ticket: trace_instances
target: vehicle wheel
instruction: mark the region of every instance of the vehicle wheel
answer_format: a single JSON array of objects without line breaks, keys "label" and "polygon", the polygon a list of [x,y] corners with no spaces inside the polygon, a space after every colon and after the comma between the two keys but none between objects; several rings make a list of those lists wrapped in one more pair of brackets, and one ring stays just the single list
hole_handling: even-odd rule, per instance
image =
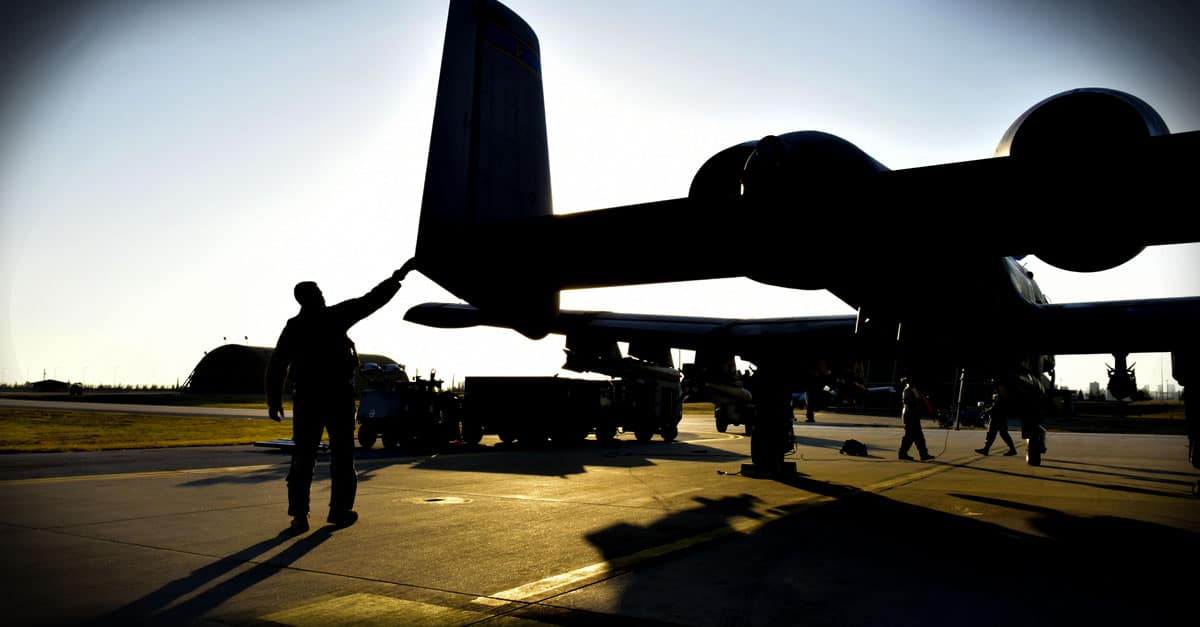
[{"label": "vehicle wheel", "polygon": [[358,436],[358,441],[363,449],[368,449],[372,448],[377,439],[377,435],[374,430],[364,425],[359,427]]},{"label": "vehicle wheel", "polygon": [[601,443],[607,444],[612,443],[616,436],[617,432],[617,427],[614,425],[598,425],[595,431],[596,440]]},{"label": "vehicle wheel", "polygon": [[559,447],[571,447],[581,445],[586,439],[588,433],[586,430],[578,429],[566,429],[552,434],[550,439],[552,444]]},{"label": "vehicle wheel", "polygon": [[386,433],[381,436],[382,443],[385,448],[390,449],[394,449],[398,448],[399,444],[398,440],[395,435]]},{"label": "vehicle wheel", "polygon": [[665,442],[672,442],[678,437],[678,429],[677,425],[667,425],[662,427],[661,432],[662,437]]},{"label": "vehicle wheel", "polygon": [[504,430],[498,433],[499,438],[503,444],[511,444],[515,441],[516,437],[514,433],[510,431]]},{"label": "vehicle wheel", "polygon": [[653,437],[655,431],[648,429],[641,429],[639,430],[635,430],[635,434],[637,441],[642,443],[649,442]]},{"label": "vehicle wheel", "polygon": [[721,433],[725,433],[728,427],[728,423],[724,422],[720,420],[716,420],[716,427],[717,431]]},{"label": "vehicle wheel", "polygon": [[473,444],[478,444],[482,438],[484,429],[481,423],[463,421],[462,425],[461,438],[464,443]]},{"label": "vehicle wheel", "polygon": [[439,447],[445,443],[444,441],[440,442],[428,433],[421,433],[408,441],[412,451],[419,454],[428,454],[438,450]]}]

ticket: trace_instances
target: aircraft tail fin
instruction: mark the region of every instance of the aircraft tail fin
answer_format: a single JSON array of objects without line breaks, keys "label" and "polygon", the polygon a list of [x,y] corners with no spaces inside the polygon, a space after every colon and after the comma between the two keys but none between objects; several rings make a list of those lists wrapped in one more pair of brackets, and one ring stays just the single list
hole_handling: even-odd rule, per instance
[{"label": "aircraft tail fin", "polygon": [[[531,251],[519,249],[518,241],[529,241],[521,222],[553,215],[539,45],[535,33],[518,15],[494,0],[451,0],[429,151],[416,252],[416,268],[447,290],[532,337],[542,337],[558,309],[558,288],[536,282]],[[505,241],[507,235],[525,235]]]}]

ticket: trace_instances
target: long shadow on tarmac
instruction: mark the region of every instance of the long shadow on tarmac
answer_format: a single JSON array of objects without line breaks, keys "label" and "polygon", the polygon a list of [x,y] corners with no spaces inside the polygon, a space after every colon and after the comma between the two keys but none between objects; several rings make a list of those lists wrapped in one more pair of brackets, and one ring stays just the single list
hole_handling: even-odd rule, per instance
[{"label": "long shadow on tarmac", "polygon": [[[1152,469],[1140,467],[1120,466],[1097,464],[1081,461],[1059,460],[1052,460],[1054,463],[1068,465],[1085,466],[1089,468],[1085,469],[1079,469],[1088,472],[1096,472],[1089,469],[1093,468],[1103,468],[1115,471],[1127,471],[1140,473],[1135,478],[1144,479],[1143,475],[1147,474],[1181,476],[1183,477],[1194,478],[1197,473],[1194,471],[1174,471],[1162,469]],[[1118,476],[1133,476],[1135,475],[1115,475]]]},{"label": "long shadow on tarmac", "polygon": [[[168,583],[156,590],[96,620],[94,625],[119,625],[142,624],[181,625],[192,621],[265,580],[291,564],[331,537],[334,527],[322,527],[297,540],[272,558],[260,561],[261,556],[293,539],[287,531],[195,570],[188,576]],[[217,584],[219,579],[248,564],[253,566]],[[176,602],[215,582],[212,587],[182,602]]]},{"label": "long shadow on tarmac", "polygon": [[[798,477],[788,481],[801,499],[812,492],[834,499],[821,505],[799,503],[770,510],[785,516],[740,532],[734,524],[739,517],[754,520],[757,499],[749,494],[716,500],[695,499],[700,507],[681,511],[643,527],[620,523],[587,536],[614,567],[610,586],[620,594],[614,611],[623,617],[661,621],[668,616],[675,624],[768,625],[940,625],[955,626],[1065,625],[1194,624],[1193,578],[1179,575],[1164,560],[1186,567],[1196,564],[1200,551],[1197,534],[1161,525],[1114,516],[1083,517],[1018,502],[958,494],[950,496],[1034,513],[1033,526],[1046,536],[1017,532],[998,524],[928,509],[848,486]],[[700,542],[642,560],[629,559],[637,553],[699,532],[722,540]],[[552,598],[515,614],[558,624]]]},{"label": "long shadow on tarmac", "polygon": [[288,467],[281,465],[268,468],[263,468],[237,473],[226,473],[205,477],[182,483],[180,487],[201,487],[226,484],[254,484],[268,482],[282,482],[288,473]]},{"label": "long shadow on tarmac", "polygon": [[578,446],[557,448],[545,447],[497,446],[492,454],[463,456],[444,455],[424,458],[413,464],[413,468],[428,470],[510,473],[560,477],[586,473],[586,465],[625,468],[653,466],[655,459],[688,460],[704,463],[728,463],[732,460],[743,460],[744,456],[719,449],[681,441],[644,443],[620,441],[610,445],[589,441]]},{"label": "long shadow on tarmac", "polygon": [[[1042,474],[1036,477],[1040,481],[1097,488],[1144,495],[1194,499],[1190,492],[1191,481],[1178,479],[1160,479],[1141,477],[1129,475],[1114,475],[1116,476],[1172,486],[1179,486],[1184,489],[1180,491],[1153,490],[1108,482],[1094,481],[1087,481],[1062,477],[1053,477]],[[984,467],[972,464],[956,464],[957,468],[970,471],[1025,478],[1031,478],[1026,474],[1016,472]],[[1040,468],[1045,469],[1055,469],[1079,473],[1094,474],[1098,476],[1113,476],[1113,473],[1086,470],[1078,468],[1062,467],[1057,466],[1053,463],[1044,462]]]},{"label": "long shadow on tarmac", "polygon": [[819,448],[827,448],[839,450],[846,440],[838,440],[826,438],[820,438],[804,436],[795,436],[794,441],[796,445],[801,445]]},{"label": "long shadow on tarmac", "polygon": [[[693,460],[698,462],[725,463],[744,460],[746,456],[715,448],[681,441],[668,442],[654,441],[646,443],[622,440],[607,444],[589,440],[574,446],[498,444],[493,446],[471,445],[455,445],[442,451],[421,453],[400,449],[355,449],[355,462],[360,483],[369,482],[380,469],[396,465],[409,466],[416,469],[538,475],[562,477],[586,472],[586,466],[637,467],[653,466],[656,459]],[[250,484],[283,481],[288,471],[289,451],[264,450],[279,465],[238,473],[224,473],[200,478],[180,484],[185,487],[200,487],[223,484]],[[318,457],[315,479],[328,477],[328,455],[323,454]]]}]

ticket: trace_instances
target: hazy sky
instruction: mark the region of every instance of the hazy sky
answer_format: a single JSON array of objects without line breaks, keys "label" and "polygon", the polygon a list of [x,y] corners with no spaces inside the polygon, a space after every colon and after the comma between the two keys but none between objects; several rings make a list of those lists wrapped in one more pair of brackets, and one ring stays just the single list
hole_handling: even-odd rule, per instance
[{"label": "hazy sky", "polygon": [[[331,302],[360,295],[412,255],[447,11],[446,1],[96,1],[8,9],[0,83],[0,381],[54,378],[92,383],[171,384],[184,381],[202,355],[225,341],[272,346],[285,320],[298,310],[290,291],[299,280],[317,280]],[[1200,130],[1200,21],[1186,3],[1054,2],[763,2],[514,0],[508,4],[535,28],[541,41],[556,211],[563,212],[683,196],[697,167],[719,149],[767,134],[810,129],[840,134],[892,169],[989,157],[1007,126],[1033,103],[1065,89],[1095,85],[1128,91],[1152,104],[1174,132]],[[401,320],[407,307],[454,298],[415,273],[391,304],[350,331],[362,352],[386,354],[424,375],[554,374],[562,363],[562,337],[532,342],[506,329],[431,330]],[[742,279],[563,293],[564,308],[745,317],[850,313],[828,293],[772,289]],[[1200,246],[1150,249],[1121,268],[1092,276],[1058,271],[1030,257],[1028,264],[1053,302],[1200,295]],[[1080,388],[1104,376],[1104,357],[1060,359],[1059,382]],[[1159,385],[1168,356],[1134,355],[1140,384]],[[1165,229],[1180,215],[1175,208],[1134,206],[1126,219],[1160,221]],[[721,247],[714,241],[667,244]]]}]

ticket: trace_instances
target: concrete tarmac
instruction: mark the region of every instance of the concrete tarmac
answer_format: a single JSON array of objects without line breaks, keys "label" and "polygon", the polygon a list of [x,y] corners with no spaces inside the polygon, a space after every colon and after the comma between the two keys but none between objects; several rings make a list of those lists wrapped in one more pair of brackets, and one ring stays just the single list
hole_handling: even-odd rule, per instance
[{"label": "concrete tarmac", "polygon": [[[313,489],[313,530],[297,536],[286,535],[286,453],[251,446],[0,456],[0,535],[4,542],[3,605],[7,624],[436,625],[932,625],[1195,624],[1192,574],[1200,556],[1200,501],[1191,492],[1198,473],[1187,464],[1185,437],[1053,433],[1041,467],[1029,467],[1021,456],[977,455],[984,431],[925,428],[934,462],[898,461],[899,420],[820,413],[815,424],[795,424],[797,476],[781,480],[751,478],[738,474],[750,451],[740,426],[717,434],[710,415],[685,415],[678,442],[637,443],[629,433],[617,445],[531,450],[496,445],[496,438],[436,455],[409,455],[377,448],[359,452],[358,524],[341,530],[323,524],[329,487],[327,457],[319,463]],[[847,457],[837,451],[850,437],[868,444],[870,457]]]}]

